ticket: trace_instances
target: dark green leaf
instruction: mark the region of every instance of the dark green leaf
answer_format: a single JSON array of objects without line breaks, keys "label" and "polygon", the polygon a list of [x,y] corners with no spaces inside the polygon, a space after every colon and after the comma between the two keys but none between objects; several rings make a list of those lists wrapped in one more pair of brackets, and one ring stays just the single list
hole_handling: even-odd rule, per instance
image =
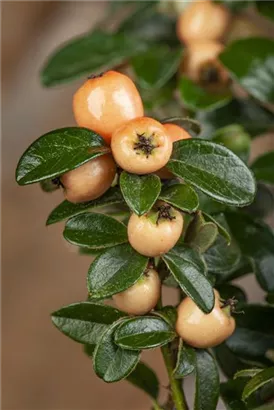
[{"label": "dark green leaf", "polygon": [[177,318],[177,311],[175,307],[173,306],[167,305],[156,311],[153,311],[153,314],[160,317],[164,320],[168,322],[172,327],[175,327]]},{"label": "dark green leaf", "polygon": [[246,385],[243,391],[242,398],[245,402],[249,396],[264,385],[274,378],[274,367],[269,367],[271,368],[265,369],[263,370],[252,378]]},{"label": "dark green leaf", "polygon": [[272,151],[264,154],[258,158],[252,163],[251,168],[255,175],[256,179],[262,181],[266,183],[274,184],[274,151]]},{"label": "dark green leaf", "polygon": [[223,284],[216,286],[216,287],[219,292],[222,299],[227,300],[227,299],[235,297],[235,299],[239,302],[246,302],[247,300],[247,298],[245,293],[243,289],[239,287],[232,284]]},{"label": "dark green leaf", "polygon": [[252,136],[254,137],[266,131],[270,128],[274,126],[274,114],[261,106],[255,101],[251,99],[247,99],[239,100],[233,99],[229,104],[224,107],[219,108],[212,111],[198,111],[196,114],[196,118],[201,124],[203,133],[201,137],[211,139],[215,131],[225,126],[236,123],[241,124],[246,131]]},{"label": "dark green leaf", "polygon": [[105,331],[108,326],[117,320],[126,315],[125,313],[106,305],[98,304],[87,302],[79,302],[64,307],[59,310],[52,313],[51,317],[54,324],[62,333],[74,340],[81,343],[85,343],[93,345],[97,343],[103,331]]},{"label": "dark green leaf", "polygon": [[224,383],[221,384],[220,389],[222,400],[224,401],[227,410],[247,410],[247,408],[244,403],[241,399],[242,392],[245,384],[245,380],[243,379],[239,379],[237,380],[229,380],[228,382]]},{"label": "dark green leaf", "polygon": [[59,189],[60,187],[58,182],[56,183],[51,179],[47,179],[40,182],[40,186],[43,191],[49,193],[53,192]]},{"label": "dark green leaf", "polygon": [[224,52],[219,56],[220,60],[227,68],[234,79],[254,97],[263,102],[274,103],[274,89],[273,85],[274,81],[274,41],[270,39],[257,37],[259,38],[253,38],[241,39],[227,46]]},{"label": "dark green leaf", "polygon": [[128,35],[108,33],[100,31],[94,31],[94,32],[86,34],[77,38],[74,38],[56,50],[49,58],[42,70],[41,75],[41,81],[44,86],[51,86],[72,80],[81,76],[93,73],[98,73],[119,65],[129,58],[145,50],[144,44],[139,40],[135,39]]},{"label": "dark green leaf", "polygon": [[64,234],[65,239],[71,243],[83,247],[87,247],[93,249],[98,249],[110,247],[127,242],[127,230],[125,225],[111,217],[101,214],[86,212],[73,217],[68,220],[65,227]]},{"label": "dark green leaf", "polygon": [[274,20],[274,6],[272,1],[269,1],[257,0],[256,3],[257,10],[264,16],[272,20]]},{"label": "dark green leaf", "polygon": [[55,130],[43,135],[35,141],[30,146],[24,153],[20,159],[16,171],[16,180],[20,186],[33,183],[49,178],[53,178],[74,168],[109,151],[109,148],[105,146],[104,140],[96,133],[87,129],[78,127],[69,127]]},{"label": "dark green leaf", "polygon": [[234,375],[234,379],[236,379],[240,377],[246,378],[250,378],[255,376],[257,374],[263,370],[261,369],[255,368],[252,368],[248,369],[244,369],[239,371]]},{"label": "dark green leaf", "polygon": [[175,378],[181,378],[185,377],[190,374],[195,370],[196,361],[196,357],[195,350],[191,347],[183,343],[182,339],[180,339],[177,357],[176,366],[173,373],[174,373]]},{"label": "dark green leaf", "polygon": [[266,225],[261,222],[256,221],[247,215],[235,213],[226,213],[226,218],[232,232],[240,247],[243,254],[253,259],[256,277],[261,287],[267,291],[274,291],[274,235],[267,225]]},{"label": "dark green leaf", "polygon": [[196,84],[188,78],[182,76],[180,80],[179,87],[180,95],[183,102],[186,107],[194,111],[199,110],[211,110],[228,104],[232,97],[229,93],[220,94],[214,93],[210,93],[203,88]]},{"label": "dark green leaf", "polygon": [[269,293],[266,297],[266,299],[267,303],[272,304],[274,304],[274,293]]},{"label": "dark green leaf", "polygon": [[97,199],[83,203],[74,204],[66,200],[60,204],[52,211],[47,220],[46,224],[49,225],[63,220],[73,216],[84,212],[90,209],[98,208],[114,204],[124,203],[123,198],[120,191],[117,187],[113,187],[108,190],[104,195]]},{"label": "dark green leaf", "polygon": [[261,183],[257,183],[257,190],[256,195],[254,201],[247,207],[243,210],[252,216],[257,219],[263,219],[273,213],[274,209],[274,195],[270,189],[265,185]]},{"label": "dark green leaf", "polygon": [[184,292],[193,299],[196,304],[205,312],[208,313],[213,309],[214,303],[214,295],[212,286],[205,276],[206,266],[205,268],[204,262],[198,252],[192,249],[182,245],[180,245],[175,247],[169,252],[163,256],[163,259]]},{"label": "dark green leaf", "polygon": [[158,90],[151,90],[139,89],[140,94],[143,102],[146,113],[154,117],[158,117],[158,109],[162,117],[162,110],[166,110],[170,104],[173,111],[176,106],[178,108],[177,104],[174,100],[174,96],[173,96],[175,89],[176,85],[172,79],[164,86]]},{"label": "dark green leaf", "polygon": [[241,304],[239,309],[244,311],[244,314],[236,316],[237,326],[268,334],[270,335],[274,335],[274,323],[273,319],[274,315],[274,307],[265,305],[251,304]]},{"label": "dark green leaf", "polygon": [[137,83],[144,89],[159,89],[167,83],[176,72],[180,63],[182,55],[182,48],[176,49],[171,49],[165,46],[159,47],[154,46],[131,60]]},{"label": "dark green leaf", "polygon": [[123,171],[120,177],[120,187],[125,200],[132,211],[138,215],[142,215],[150,210],[156,201],[160,193],[161,189],[161,182],[159,177],[153,174],[142,176],[140,176]]},{"label": "dark green leaf", "polygon": [[139,360],[140,353],[137,351],[128,350],[126,351],[117,346],[114,342],[114,334],[117,328],[121,323],[121,321],[117,321],[109,327],[107,329],[102,335],[99,342],[96,347],[93,357],[93,362],[95,373],[107,383],[115,382],[128,377],[137,365]]},{"label": "dark green leaf", "polygon": [[223,146],[208,141],[197,139],[189,139],[187,140],[178,141],[173,144],[173,151],[172,156],[167,166],[170,171],[196,187],[214,199],[229,205],[243,206],[251,203],[255,195],[256,188],[254,179],[251,173],[244,163],[233,153]]},{"label": "dark green leaf", "polygon": [[93,345],[89,344],[85,344],[84,347],[84,352],[88,357],[93,358],[93,354],[96,346],[95,344]]},{"label": "dark green leaf", "polygon": [[225,211],[228,207],[222,203],[216,201],[211,198],[200,190],[196,190],[198,194],[199,202],[199,209],[204,213],[211,214],[218,214]]},{"label": "dark green leaf", "polygon": [[161,346],[168,343],[175,338],[176,334],[168,322],[159,317],[153,316],[141,316],[126,320],[117,328],[115,335],[115,342],[121,347],[125,349],[141,350],[142,349],[149,349]]},{"label": "dark green leaf", "polygon": [[228,348],[227,344],[225,342],[215,347],[214,348],[214,352],[219,365],[222,371],[228,378],[232,378],[237,371],[244,369],[245,369],[249,366],[247,364],[240,360],[240,358]]},{"label": "dark green leaf", "polygon": [[208,222],[209,221],[213,223],[217,226],[218,230],[218,233],[227,241],[228,245],[229,245],[231,241],[231,237],[229,232],[227,228],[222,225],[219,221],[221,219],[222,215],[218,215],[220,216],[215,218],[208,214],[204,212],[203,213],[204,220]]},{"label": "dark green leaf", "polygon": [[193,118],[183,117],[171,117],[161,120],[162,124],[171,123],[177,125],[184,129],[193,137],[198,137],[201,132],[201,127],[198,121],[191,119]]},{"label": "dark green leaf", "polygon": [[215,410],[216,408],[219,396],[219,375],[216,363],[214,358],[205,350],[199,349],[201,350],[196,350],[196,386],[195,401],[194,410]]},{"label": "dark green leaf", "polygon": [[127,381],[128,381],[145,392],[153,399],[157,400],[159,392],[159,381],[154,371],[144,363],[140,362],[129,376],[128,375]]},{"label": "dark green leaf", "polygon": [[188,226],[185,237],[185,242],[190,246],[198,251],[198,252],[203,253],[212,246],[216,239],[218,234],[218,230],[217,225],[211,222],[206,222],[203,217],[201,211],[197,212],[192,220]]},{"label": "dark green leaf", "polygon": [[107,250],[96,258],[91,265],[88,274],[87,282],[89,291],[93,298],[105,298],[122,291],[133,285],[142,275],[148,263],[148,258],[145,257],[139,254],[128,244],[117,246]]},{"label": "dark green leaf", "polygon": [[193,188],[185,184],[175,184],[171,186],[163,187],[162,191],[159,198],[166,202],[183,211],[191,213],[197,210],[199,204],[197,195]]}]

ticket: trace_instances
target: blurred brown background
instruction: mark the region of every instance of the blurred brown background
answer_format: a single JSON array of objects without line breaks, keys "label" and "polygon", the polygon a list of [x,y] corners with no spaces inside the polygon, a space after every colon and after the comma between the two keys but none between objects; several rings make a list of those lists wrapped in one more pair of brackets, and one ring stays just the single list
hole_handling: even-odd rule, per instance
[{"label": "blurred brown background", "polygon": [[[62,238],[62,223],[46,228],[45,223],[48,214],[62,199],[61,192],[45,195],[38,186],[18,187],[15,182],[14,175],[17,162],[21,154],[34,139],[52,129],[74,124],[71,106],[72,95],[81,81],[51,89],[44,89],[40,86],[38,73],[48,54],[63,41],[87,30],[103,16],[106,2],[50,2],[2,2],[2,220],[2,371],[2,410],[145,410],[150,408],[149,398],[126,382],[107,386],[94,375],[91,361],[84,356],[81,345],[70,340],[57,331],[51,323],[49,314],[63,305],[82,300],[86,297],[85,280],[90,258],[86,256],[80,256]],[[143,358],[158,372],[165,386],[167,381],[159,350],[144,354]],[[244,279],[251,301],[262,301],[262,295],[252,277]],[[274,144],[269,136],[256,141],[255,151],[263,151]],[[193,399],[193,379],[186,380],[187,395],[191,403]],[[167,291],[166,300],[172,303],[173,291]],[[220,402],[219,410],[225,409]]]}]

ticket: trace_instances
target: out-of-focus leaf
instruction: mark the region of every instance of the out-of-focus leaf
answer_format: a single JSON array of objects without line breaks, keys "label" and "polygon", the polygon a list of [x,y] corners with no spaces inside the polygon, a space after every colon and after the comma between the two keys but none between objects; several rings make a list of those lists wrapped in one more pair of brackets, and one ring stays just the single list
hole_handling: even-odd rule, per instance
[{"label": "out-of-focus leaf", "polygon": [[152,399],[157,400],[159,392],[159,381],[156,374],[155,373],[151,368],[144,363],[143,362],[139,362],[136,367],[131,374],[127,377],[127,381],[128,381],[148,394]]},{"label": "out-of-focus leaf", "polygon": [[252,163],[251,168],[257,180],[267,183],[274,184],[274,151],[271,151],[266,153],[259,157]]}]

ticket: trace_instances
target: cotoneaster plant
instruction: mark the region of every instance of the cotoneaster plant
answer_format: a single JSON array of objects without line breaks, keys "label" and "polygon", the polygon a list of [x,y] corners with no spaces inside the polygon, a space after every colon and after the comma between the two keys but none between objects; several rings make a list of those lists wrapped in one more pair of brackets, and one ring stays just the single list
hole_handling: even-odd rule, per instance
[{"label": "cotoneaster plant", "polygon": [[[273,231],[263,220],[273,212],[274,152],[269,152],[250,163],[249,155],[252,139],[274,126],[274,76],[270,67],[274,57],[274,41],[268,38],[249,37],[232,42],[230,34],[238,17],[243,15],[249,3],[227,1],[187,2],[180,7],[173,2],[122,2],[123,9],[130,11],[113,31],[109,32],[109,21],[119,10],[120,2],[110,3],[110,13],[97,29],[70,41],[51,55],[42,70],[42,82],[47,87],[83,76],[83,84],[75,93],[72,104],[77,126],[53,130],[37,139],[23,154],[17,166],[16,179],[19,185],[38,183],[45,192],[64,190],[65,200],[48,215],[47,226],[65,220],[63,237],[91,259],[87,277],[87,297],[53,312],[52,321],[61,332],[83,346],[97,376],[108,384],[125,379],[146,392],[151,398],[154,410],[192,410],[192,401],[184,392],[182,380],[192,373],[196,382],[193,410],[215,410],[220,399],[222,408],[233,410],[272,410],[274,397],[274,238]],[[142,350],[161,348],[169,379],[166,399],[159,400],[160,382],[152,369],[140,360]],[[265,304],[248,303],[246,291],[233,281],[252,273],[265,294]],[[257,13],[272,19],[271,7],[264,2],[251,2]],[[162,295],[166,287],[174,287],[173,305],[163,306]],[[203,50],[201,43],[214,45]]]}]

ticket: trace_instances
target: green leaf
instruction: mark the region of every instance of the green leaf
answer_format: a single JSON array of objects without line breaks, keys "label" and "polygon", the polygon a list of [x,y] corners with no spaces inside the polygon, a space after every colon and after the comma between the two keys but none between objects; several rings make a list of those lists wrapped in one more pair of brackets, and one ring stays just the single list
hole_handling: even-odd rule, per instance
[{"label": "green leaf", "polygon": [[193,137],[197,137],[200,135],[201,131],[201,126],[199,122],[191,118],[187,117],[169,117],[162,120],[161,121],[162,124],[171,123],[177,125],[184,129]]},{"label": "green leaf", "polygon": [[243,379],[239,379],[237,380],[229,380],[229,381],[225,383],[221,383],[220,389],[222,400],[224,401],[227,410],[247,410],[247,408],[244,403],[241,399],[242,392],[245,384],[245,380]]},{"label": "green leaf", "polygon": [[211,110],[215,108],[223,106],[228,104],[232,97],[230,93],[219,94],[215,93],[210,93],[203,88],[193,82],[193,81],[186,77],[182,76],[180,80],[179,86],[179,90],[181,98],[185,106],[190,109],[195,111],[198,110]]},{"label": "green leaf", "polygon": [[250,136],[241,125],[237,124],[231,124],[220,129],[216,131],[213,137],[213,141],[217,143],[222,144],[232,151],[241,158],[244,162],[248,161],[250,149],[251,142],[251,138]]},{"label": "green leaf", "polygon": [[176,72],[180,63],[182,55],[182,48],[176,49],[171,49],[165,46],[153,46],[143,53],[133,58],[131,61],[136,78],[137,83],[144,89],[159,89],[165,85]]},{"label": "green leaf", "polygon": [[198,252],[183,245],[180,245],[175,247],[165,255],[163,255],[163,259],[176,280],[184,292],[193,299],[200,309],[207,313],[208,313],[213,309],[214,303],[214,295],[212,286],[205,276],[206,267]]},{"label": "green leaf", "polygon": [[273,319],[274,315],[274,307],[272,306],[253,304],[241,304],[240,309],[244,311],[243,315],[236,315],[237,327],[247,328],[256,331],[271,335],[274,335],[274,323]]},{"label": "green leaf", "polygon": [[274,20],[274,9],[272,1],[268,1],[258,0],[256,2],[256,7],[259,13],[268,18],[272,20]]},{"label": "green leaf", "polygon": [[93,354],[96,346],[95,344],[93,345],[89,344],[85,344],[84,347],[84,352],[89,358],[93,358]]},{"label": "green leaf", "polygon": [[43,192],[50,193],[55,191],[59,189],[60,187],[58,182],[56,183],[51,179],[47,179],[40,182],[40,186]]},{"label": "green leaf", "polygon": [[216,239],[218,234],[218,230],[217,225],[211,222],[206,222],[203,217],[201,211],[198,211],[188,226],[185,237],[185,242],[190,246],[198,251],[198,252],[203,253],[212,246]]},{"label": "green leaf", "polygon": [[176,307],[168,305],[167,305],[156,311],[153,311],[153,314],[160,317],[164,320],[168,322],[172,327],[175,327],[177,318],[177,311]]},{"label": "green leaf", "polygon": [[145,392],[153,399],[157,400],[159,393],[159,381],[156,374],[155,373],[151,368],[144,363],[143,362],[139,362],[136,367],[133,371],[128,377],[127,380],[128,381]]},{"label": "green leaf", "polygon": [[252,163],[251,168],[257,180],[263,181],[263,182],[267,183],[274,184],[274,151],[272,151],[264,154],[258,158]]},{"label": "green leaf", "polygon": [[105,146],[104,140],[99,135],[92,131],[85,128],[75,127],[69,127],[55,130],[43,135],[31,144],[29,148],[24,153],[20,159],[16,171],[16,180],[19,185],[24,185],[34,183],[46,179],[55,177],[79,166],[92,159],[109,152],[109,148]]},{"label": "green leaf", "polygon": [[79,37],[74,38],[57,49],[48,59],[41,72],[41,81],[44,86],[51,86],[70,81],[81,76],[106,70],[121,64],[129,58],[145,50],[144,43],[127,35],[102,32],[103,31],[95,31]]},{"label": "green leaf", "polygon": [[196,351],[196,388],[194,410],[215,410],[216,408],[219,396],[219,375],[216,363],[214,358],[205,350],[200,349]]},{"label": "green leaf", "polygon": [[244,211],[248,213],[250,215],[257,219],[263,219],[270,215],[273,212],[274,208],[274,193],[265,185],[261,183],[257,183],[257,190],[256,195],[254,200],[248,207],[244,208]]},{"label": "green leaf", "polygon": [[188,183],[196,187],[214,199],[229,205],[243,206],[251,203],[255,195],[256,188],[254,179],[251,173],[244,163],[233,153],[223,146],[208,141],[197,139],[190,139],[186,140],[178,141],[173,144],[173,152],[170,160],[167,165],[168,169],[174,174],[182,178]]},{"label": "green leaf", "polygon": [[120,177],[120,187],[125,200],[128,205],[133,212],[140,216],[149,211],[152,207],[156,201],[160,193],[161,189],[161,182],[159,177],[153,174],[142,176],[140,176],[123,171]]},{"label": "green leaf", "polygon": [[125,349],[129,349],[138,350],[155,348],[166,344],[175,338],[176,334],[168,322],[159,317],[153,316],[141,316],[126,320],[117,328],[115,335],[115,343]]},{"label": "green leaf", "polygon": [[257,37],[259,38],[253,38],[241,39],[227,46],[224,52],[221,53],[219,57],[221,61],[229,71],[233,78],[254,97],[261,101],[268,103],[274,103],[274,90],[273,86],[274,80],[274,41],[270,39]]},{"label": "green leaf", "polygon": [[195,369],[196,361],[196,357],[195,350],[191,347],[183,343],[182,339],[180,339],[177,357],[176,366],[173,372],[175,378],[183,378],[187,376],[192,373]]},{"label": "green leaf", "polygon": [[86,212],[73,217],[68,220],[65,227],[64,234],[65,239],[71,243],[83,247],[87,247],[93,249],[98,249],[110,247],[127,242],[127,230],[125,225],[111,217],[101,214]]},{"label": "green leaf", "polygon": [[159,197],[160,199],[185,212],[191,213],[196,211],[199,204],[197,195],[193,188],[185,184],[175,184],[171,186],[163,187],[163,188]]},{"label": "green leaf", "polygon": [[104,207],[105,206],[122,203],[124,202],[123,198],[120,191],[117,187],[112,187],[103,195],[99,198],[94,200],[83,203],[74,204],[66,200],[60,204],[52,211],[47,220],[46,225],[50,225],[79,214],[91,209]]},{"label": "green leaf", "polygon": [[212,111],[197,111],[195,119],[201,123],[202,129],[202,138],[211,139],[213,135],[218,129],[234,123],[241,124],[246,131],[252,136],[255,137],[265,132],[274,126],[274,114],[251,99],[243,99],[241,100],[233,99],[229,104],[224,107],[219,108]]},{"label": "green leaf", "polygon": [[124,245],[116,246],[107,250],[96,258],[91,265],[89,269],[87,281],[89,292],[93,298],[105,298],[123,291],[134,284],[142,275],[146,268],[149,259],[139,254],[128,244],[122,244]]},{"label": "green leaf", "polygon": [[110,306],[87,302],[79,302],[66,306],[51,314],[52,321],[57,328],[64,334],[77,342],[95,345],[98,341],[101,335],[109,325],[121,318],[128,315],[125,313],[120,311]]},{"label": "green leaf", "polygon": [[239,371],[234,375],[234,379],[236,379],[240,377],[246,378],[253,377],[257,374],[263,370],[261,369],[255,368],[251,368],[249,369],[244,369]]},{"label": "green leaf", "polygon": [[93,357],[93,364],[95,373],[107,383],[116,382],[129,376],[129,375],[138,364],[140,354],[139,351],[125,350],[122,349],[114,343],[114,334],[116,330],[122,322],[118,321],[108,327],[102,335],[100,340],[96,347]]},{"label": "green leaf", "polygon": [[249,366],[241,360],[240,359],[235,353],[230,350],[225,342],[215,347],[214,348],[214,352],[219,365],[223,373],[229,378],[233,378],[234,374],[238,371],[245,369]]},{"label": "green leaf", "polygon": [[251,258],[254,262],[255,273],[260,286],[265,290],[270,292],[274,290],[274,235],[267,225],[261,222],[256,221],[247,215],[235,213],[227,213],[226,218],[232,232],[240,247],[243,254]]},{"label": "green leaf", "polygon": [[214,218],[214,217],[204,212],[203,213],[204,220],[208,222],[209,221],[213,223],[217,226],[218,232],[226,241],[228,244],[229,245],[231,241],[231,237],[229,232],[227,228],[222,225],[218,220],[219,218],[219,221],[222,216],[223,215],[219,215],[219,217]]},{"label": "green leaf", "polygon": [[270,367],[272,368],[265,369],[263,370],[252,378],[246,385],[243,391],[242,398],[245,402],[249,396],[264,385],[270,381],[274,378],[274,367]]},{"label": "green leaf", "polygon": [[245,293],[243,289],[239,287],[232,284],[227,283],[225,284],[217,285],[216,287],[219,292],[222,299],[227,300],[227,299],[235,297],[235,299],[239,302],[246,302],[247,300],[246,294]]},{"label": "green leaf", "polygon": [[266,299],[267,303],[272,304],[274,304],[274,291],[273,293],[269,293],[266,297]]},{"label": "green leaf", "polygon": [[198,194],[199,202],[199,209],[204,213],[211,214],[218,214],[225,211],[228,207],[222,203],[216,201],[211,198],[207,195],[197,189],[196,190]]}]

